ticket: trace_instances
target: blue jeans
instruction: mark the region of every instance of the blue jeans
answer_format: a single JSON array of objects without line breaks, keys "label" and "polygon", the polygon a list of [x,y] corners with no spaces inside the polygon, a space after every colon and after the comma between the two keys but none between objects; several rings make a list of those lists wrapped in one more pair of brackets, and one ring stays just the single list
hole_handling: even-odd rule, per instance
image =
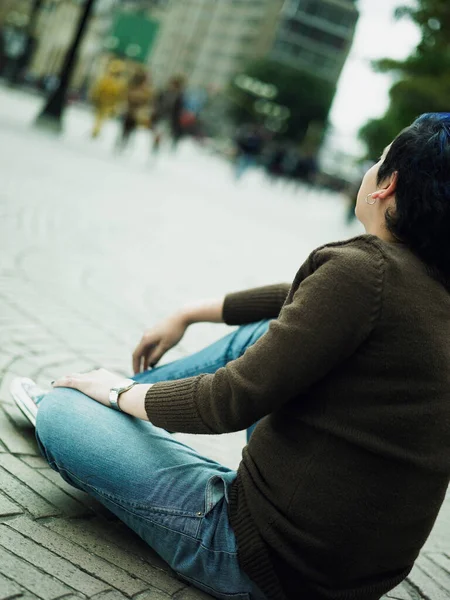
[{"label": "blue jeans", "polygon": [[[236,540],[228,518],[228,492],[237,472],[199,454],[163,430],[149,423],[110,409],[77,391],[66,388],[57,388],[40,399],[37,417],[36,434],[40,449],[50,465],[69,483],[95,497],[142,538],[184,579],[219,599],[264,599],[263,595],[238,565]],[[193,355],[135,376],[141,384],[182,378],[215,371],[243,354],[247,348],[267,331],[268,320],[242,327],[205,349]]]}]

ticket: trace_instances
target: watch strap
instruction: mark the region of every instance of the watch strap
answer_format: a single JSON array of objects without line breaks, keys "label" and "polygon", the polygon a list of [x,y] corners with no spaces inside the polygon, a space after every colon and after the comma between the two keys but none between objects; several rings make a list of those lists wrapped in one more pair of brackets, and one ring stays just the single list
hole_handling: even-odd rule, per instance
[{"label": "watch strap", "polygon": [[116,387],[111,388],[109,394],[109,399],[110,407],[118,411],[122,412],[119,403],[119,398],[121,394],[127,391],[137,384],[137,382],[133,380],[125,380],[124,385]]}]

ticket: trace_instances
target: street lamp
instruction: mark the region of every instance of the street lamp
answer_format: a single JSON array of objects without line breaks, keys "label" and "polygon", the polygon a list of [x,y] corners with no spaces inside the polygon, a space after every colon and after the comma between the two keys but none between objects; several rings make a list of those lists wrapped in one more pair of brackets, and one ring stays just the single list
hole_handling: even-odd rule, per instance
[{"label": "street lamp", "polygon": [[94,8],[95,0],[86,0],[82,11],[80,17],[72,43],[66,54],[63,65],[58,77],[59,81],[58,87],[51,93],[44,108],[38,116],[35,122],[36,126],[55,131],[60,132],[62,128],[62,118],[65,106],[68,89],[71,77],[76,63],[77,53],[86,30],[86,26]]}]

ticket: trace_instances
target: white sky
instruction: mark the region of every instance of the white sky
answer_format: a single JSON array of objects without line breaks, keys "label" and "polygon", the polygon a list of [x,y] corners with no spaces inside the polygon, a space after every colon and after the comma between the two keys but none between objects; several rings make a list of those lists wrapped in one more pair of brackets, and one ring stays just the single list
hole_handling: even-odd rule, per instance
[{"label": "white sky", "polygon": [[387,107],[389,98],[388,93],[392,83],[391,75],[374,73],[369,62],[374,59],[387,57],[401,59],[407,56],[420,40],[419,29],[407,18],[397,21],[392,17],[396,6],[412,4],[412,0],[359,0],[357,4],[360,12],[360,17],[351,52],[344,68],[330,116],[332,124],[341,140],[348,149],[355,145],[355,139],[359,128],[372,118],[382,115]]}]

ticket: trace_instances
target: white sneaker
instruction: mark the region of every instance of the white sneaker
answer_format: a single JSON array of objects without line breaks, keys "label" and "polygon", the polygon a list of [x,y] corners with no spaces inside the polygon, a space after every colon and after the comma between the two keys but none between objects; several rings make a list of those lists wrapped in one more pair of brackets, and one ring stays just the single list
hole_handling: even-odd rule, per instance
[{"label": "white sneaker", "polygon": [[10,392],[16,404],[27,419],[31,422],[34,427],[36,426],[36,419],[38,408],[37,401],[48,392],[48,390],[42,389],[31,379],[23,377],[16,377],[12,382],[10,386]]}]

